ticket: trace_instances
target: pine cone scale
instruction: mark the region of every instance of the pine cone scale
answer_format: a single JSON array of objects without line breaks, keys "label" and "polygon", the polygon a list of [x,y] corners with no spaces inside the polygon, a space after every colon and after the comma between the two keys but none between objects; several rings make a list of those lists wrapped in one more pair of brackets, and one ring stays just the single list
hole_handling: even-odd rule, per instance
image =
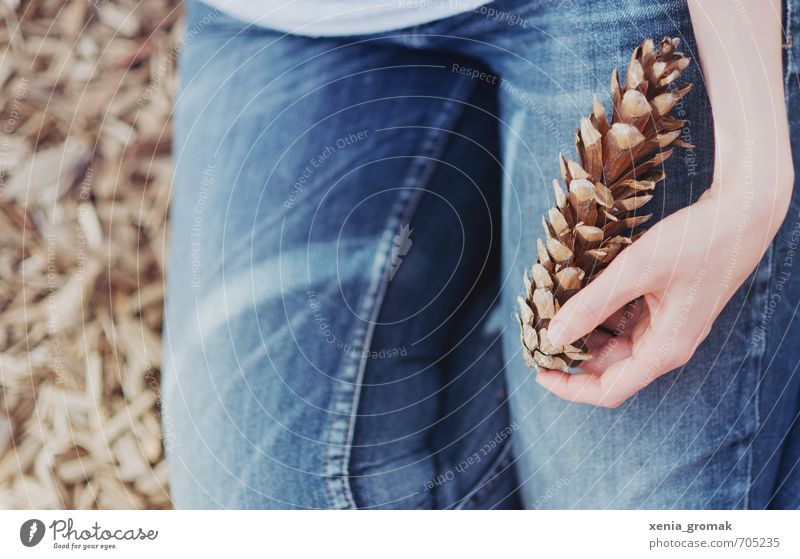
[{"label": "pine cone scale", "polygon": [[674,147],[693,147],[679,138],[686,121],[670,116],[670,112],[692,88],[692,84],[673,86],[691,61],[678,50],[680,39],[665,37],[657,45],[648,38],[634,50],[622,85],[617,68],[611,74],[611,100],[613,109],[610,120],[598,97],[594,95],[591,114],[580,119],[575,138],[576,161],[560,155],[561,182],[553,181],[554,205],[542,219],[544,238],[537,240],[537,260],[524,275],[525,295],[518,298],[520,334],[524,360],[528,367],[541,367],[566,371],[590,359],[583,340],[561,347],[550,343],[548,329],[550,321],[561,306],[594,278],[627,246],[642,233],[631,233],[653,215],[640,211],[653,197],[652,192],[665,176],[661,165],[672,155]]}]

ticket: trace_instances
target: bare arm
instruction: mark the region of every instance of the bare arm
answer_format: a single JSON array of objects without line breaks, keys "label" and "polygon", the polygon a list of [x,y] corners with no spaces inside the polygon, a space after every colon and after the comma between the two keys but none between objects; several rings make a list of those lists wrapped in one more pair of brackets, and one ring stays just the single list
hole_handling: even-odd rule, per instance
[{"label": "bare arm", "polygon": [[736,196],[735,187],[740,186],[734,174],[744,173],[743,151],[749,141],[753,149],[754,177],[758,183],[758,202],[766,204],[777,215],[769,223],[773,228],[769,241],[785,215],[793,180],[788,124],[784,96],[782,53],[781,0],[748,0],[735,4],[729,0],[688,0],[689,7],[715,123],[716,157],[714,188],[720,189],[719,194]]},{"label": "bare arm", "polygon": [[723,307],[757,265],[786,215],[794,180],[783,84],[780,0],[688,0],[714,119],[715,163],[713,182],[698,202],[662,220],[624,251],[600,276],[564,305],[550,324],[550,340],[558,346],[578,339],[618,316],[621,308],[642,295],[644,303],[628,315],[628,329],[610,344],[608,335],[597,332],[589,337],[590,350],[605,358],[588,362],[586,375],[540,370],[536,382],[564,399],[614,408],[661,375],[686,363],[706,336]]}]

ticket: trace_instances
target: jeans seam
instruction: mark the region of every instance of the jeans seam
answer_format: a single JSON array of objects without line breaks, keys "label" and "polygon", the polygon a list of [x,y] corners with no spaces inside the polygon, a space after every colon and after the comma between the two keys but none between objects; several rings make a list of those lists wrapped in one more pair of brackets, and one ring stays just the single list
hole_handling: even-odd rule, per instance
[{"label": "jeans seam", "polygon": [[[747,456],[747,488],[743,505],[743,509],[749,509],[751,505],[751,491],[753,482],[754,460],[753,446],[755,438],[761,429],[761,403],[760,392],[764,373],[763,368],[769,328],[767,328],[761,337],[753,356],[755,376],[755,386],[753,390],[753,416],[754,426],[753,433],[745,449]],[[764,264],[763,285],[759,285],[759,274],[757,270],[753,287],[763,300],[763,304],[753,304],[753,310],[756,320],[760,320],[760,315],[768,301],[768,293],[773,275],[773,246],[771,243],[762,260]],[[763,286],[763,291],[758,289]]]},{"label": "jeans seam", "polygon": [[[753,480],[754,463],[755,457],[752,449],[757,435],[761,430],[761,403],[760,392],[764,373],[763,368],[769,330],[768,326],[763,333],[759,346],[759,352],[756,358],[756,383],[753,398],[753,411],[754,427],[753,436],[745,450],[748,454],[747,471],[748,484],[743,509],[751,509],[751,495]],[[792,73],[792,41],[791,28],[793,15],[792,10],[791,0],[784,0],[782,7],[782,21],[784,38],[783,45],[783,60],[784,102],[788,105],[789,85],[789,80]],[[773,244],[770,244],[764,256],[767,282],[765,288],[769,291],[773,277]],[[763,313],[763,306],[754,305],[754,310],[761,308]],[[766,305],[768,300],[764,300]]]},{"label": "jeans seam", "polygon": [[346,353],[341,368],[341,374],[332,398],[334,419],[330,427],[323,468],[328,497],[332,509],[353,509],[357,507],[349,479],[349,466],[362,383],[368,357],[363,350],[369,347],[388,284],[390,255],[394,236],[400,223],[413,215],[422,192],[417,186],[433,173],[438,156],[445,150],[446,136],[442,131],[450,128],[461,114],[462,102],[470,95],[473,85],[465,80],[457,80],[447,98],[443,98],[444,102],[422,145],[427,146],[411,165],[403,181],[399,196],[389,213],[373,262],[368,287],[360,301],[358,316],[369,316],[369,321],[366,325],[362,322],[357,324],[353,336],[352,350]]}]

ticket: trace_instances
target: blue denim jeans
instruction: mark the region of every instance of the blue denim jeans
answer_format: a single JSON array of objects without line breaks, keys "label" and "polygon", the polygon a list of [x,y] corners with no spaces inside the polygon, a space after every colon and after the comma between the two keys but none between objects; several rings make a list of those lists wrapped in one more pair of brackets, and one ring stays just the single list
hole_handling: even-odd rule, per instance
[{"label": "blue denim jeans", "polygon": [[[799,327],[794,318],[800,296],[800,281],[792,269],[800,233],[800,200],[796,191],[787,221],[762,261],[721,314],[710,335],[687,365],[662,377],[614,411],[564,402],[541,389],[523,363],[513,312],[524,269],[532,263],[542,214],[551,204],[549,182],[558,175],[558,152],[571,153],[574,128],[598,91],[608,107],[607,85],[613,66],[623,66],[642,37],[680,36],[693,59],[696,47],[687,7],[679,0],[578,1],[500,0],[478,10],[397,32],[331,39],[286,35],[232,19],[197,2],[189,2],[187,37],[180,54],[181,86],[176,105],[174,157],[176,162],[166,308],[163,420],[174,502],[180,508],[797,508],[800,504]],[[696,200],[711,182],[713,167],[712,117],[699,66],[693,63],[685,77],[697,86],[677,110],[689,122],[683,136],[697,147],[667,161],[667,179],[648,206],[660,218]],[[797,45],[788,37],[785,44],[787,100],[796,156],[800,156]],[[790,31],[797,28],[800,16],[787,4],[785,20]]]}]

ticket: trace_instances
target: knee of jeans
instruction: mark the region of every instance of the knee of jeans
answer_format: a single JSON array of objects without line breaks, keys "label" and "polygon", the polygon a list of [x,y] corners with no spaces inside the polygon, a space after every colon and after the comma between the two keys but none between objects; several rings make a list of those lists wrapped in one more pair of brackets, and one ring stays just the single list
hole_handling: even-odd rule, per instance
[{"label": "knee of jeans", "polygon": [[243,452],[240,444],[232,444],[231,448],[209,447],[191,442],[182,443],[167,450],[169,469],[169,483],[174,507],[180,509],[325,509],[332,508],[326,493],[325,481],[320,471],[304,471],[279,462],[280,453],[273,451],[271,458],[256,452]]},{"label": "knee of jeans", "polygon": [[[193,326],[192,312],[185,312],[186,323],[172,322],[165,330],[165,365],[162,388],[162,420],[176,507],[185,508],[329,508],[325,482],[324,456],[328,444],[325,426],[330,420],[329,403],[333,382],[329,376],[304,360],[302,350],[289,351],[288,333],[264,333],[263,339],[253,322],[265,315],[257,308],[223,321],[220,327],[203,331]],[[274,351],[278,342],[284,343],[280,351]]]},{"label": "knee of jeans", "polygon": [[214,374],[204,372],[204,358],[198,354],[195,359],[185,361],[177,381],[174,369],[166,368],[162,408],[162,422],[170,474],[170,482],[176,506],[180,508],[329,508],[325,483],[324,456],[327,442],[323,430],[325,412],[316,400],[320,393],[312,391],[304,395],[296,394],[274,374],[269,374],[259,359],[241,357],[240,363],[233,356],[225,366],[212,363]]}]

